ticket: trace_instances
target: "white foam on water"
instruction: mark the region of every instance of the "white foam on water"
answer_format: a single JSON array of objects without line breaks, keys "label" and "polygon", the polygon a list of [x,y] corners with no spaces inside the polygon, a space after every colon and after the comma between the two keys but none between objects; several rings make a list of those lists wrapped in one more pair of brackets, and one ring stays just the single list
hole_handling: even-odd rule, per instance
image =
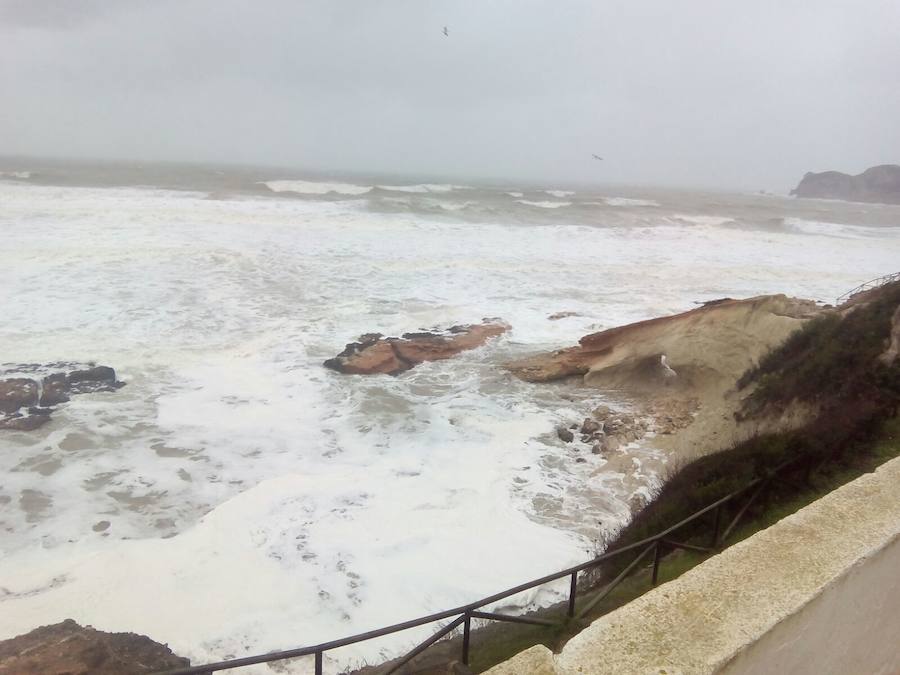
[{"label": "white foam on water", "polygon": [[724,216],[696,215],[688,215],[678,214],[671,217],[674,219],[683,223],[694,225],[713,227],[718,227],[735,221],[734,217]]},{"label": "white foam on water", "polygon": [[512,197],[516,198],[520,198],[524,196],[524,193],[520,192],[512,191],[510,192],[506,192],[506,194]]},{"label": "white foam on water", "polygon": [[378,187],[383,190],[416,193],[443,193],[450,192],[454,190],[467,189],[467,187],[458,185],[448,184],[418,184],[414,185],[379,185]]},{"label": "white foam on water", "polygon": [[[0,639],[67,616],[106,630],[143,632],[200,662],[336,638],[457,605],[588,558],[601,536],[627,520],[632,495],[647,496],[658,484],[653,443],[631,449],[638,461],[626,474],[604,470],[604,460],[556,440],[554,427],[581,418],[604,394],[584,390],[585,400],[568,400],[565,389],[521,383],[497,366],[512,357],[573,344],[585,333],[692,307],[695,300],[773,292],[830,300],[863,280],[896,271],[900,242],[892,236],[840,240],[831,236],[699,226],[662,214],[658,223],[611,228],[566,224],[524,226],[501,222],[486,225],[364,212],[358,201],[318,202],[289,199],[208,200],[201,194],[135,189],[62,188],[8,183],[0,184],[4,322],[0,332],[0,354],[14,362],[93,361],[113,366],[127,386],[117,392],[76,396],[36,433],[7,433],[0,458],[3,546],[0,579]],[[364,331],[390,334],[480,320],[498,315],[512,324],[513,331],[482,348],[393,377],[340,376],[320,364]],[[333,667],[395,655],[427,634],[425,630],[342,651]],[[561,597],[551,588],[507,603],[515,609]],[[561,309],[579,313],[563,322],[546,319]]]},{"label": "white foam on water", "polygon": [[572,202],[563,202],[541,201],[533,201],[521,199],[516,201],[525,205],[549,209],[553,209],[572,205]]},{"label": "white foam on water", "polygon": [[900,227],[886,226],[867,226],[817,221],[793,217],[784,218],[785,227],[799,233],[841,238],[884,238],[900,236]]},{"label": "white foam on water", "polygon": [[654,200],[618,197],[605,197],[601,202],[609,206],[619,206],[623,207],[632,206],[640,207],[641,206],[656,207],[660,206],[660,203]]},{"label": "white foam on water", "polygon": [[0,171],[0,179],[9,179],[26,180],[31,178],[32,173],[28,171]]},{"label": "white foam on water", "polygon": [[575,195],[575,191],[559,190],[546,190],[545,193],[558,198],[562,198]]},{"label": "white foam on water", "polygon": [[308,195],[325,195],[333,193],[344,195],[363,195],[373,190],[372,186],[362,186],[353,184],[306,181],[302,180],[273,180],[264,182],[267,187],[274,192],[291,192]]}]

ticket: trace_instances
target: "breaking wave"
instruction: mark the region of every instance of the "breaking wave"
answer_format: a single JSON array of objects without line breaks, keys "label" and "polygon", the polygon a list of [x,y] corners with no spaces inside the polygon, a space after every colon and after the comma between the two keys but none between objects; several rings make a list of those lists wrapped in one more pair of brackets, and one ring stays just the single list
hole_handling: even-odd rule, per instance
[{"label": "breaking wave", "polygon": [[554,209],[562,207],[571,206],[572,202],[564,202],[542,201],[534,201],[521,199],[516,202],[526,205],[548,209]]},{"label": "breaking wave", "polygon": [[307,195],[326,195],[330,194],[351,195],[361,195],[369,192],[374,188],[370,186],[363,186],[345,183],[333,183],[298,180],[275,180],[262,183],[275,193],[290,192]]}]

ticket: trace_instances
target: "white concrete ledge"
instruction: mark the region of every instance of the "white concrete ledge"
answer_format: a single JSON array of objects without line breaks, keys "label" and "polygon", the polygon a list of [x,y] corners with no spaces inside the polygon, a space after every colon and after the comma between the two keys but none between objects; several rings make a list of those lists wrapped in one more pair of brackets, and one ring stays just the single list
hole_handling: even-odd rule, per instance
[{"label": "white concrete ledge", "polygon": [[899,457],[831,493],[794,514],[713,557],[677,578],[592,623],[555,655],[542,646],[533,647],[488,671],[491,675],[662,674],[726,673],[733,675],[772,673],[900,673],[900,461]]}]

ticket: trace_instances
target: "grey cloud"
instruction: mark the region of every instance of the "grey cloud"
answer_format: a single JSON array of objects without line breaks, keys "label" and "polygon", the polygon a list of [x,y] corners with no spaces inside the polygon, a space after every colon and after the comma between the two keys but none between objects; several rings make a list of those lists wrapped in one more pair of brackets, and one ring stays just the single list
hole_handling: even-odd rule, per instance
[{"label": "grey cloud", "polygon": [[[431,2],[160,0],[153,2],[7,2],[0,5],[0,154],[253,162],[329,169],[517,179],[684,184],[787,189],[804,171],[837,168],[854,172],[871,164],[898,160],[900,103],[900,4],[875,0],[852,4],[835,0],[744,3],[699,0],[695,2],[539,2],[535,1]],[[602,165],[589,159],[592,151],[608,157]]]}]

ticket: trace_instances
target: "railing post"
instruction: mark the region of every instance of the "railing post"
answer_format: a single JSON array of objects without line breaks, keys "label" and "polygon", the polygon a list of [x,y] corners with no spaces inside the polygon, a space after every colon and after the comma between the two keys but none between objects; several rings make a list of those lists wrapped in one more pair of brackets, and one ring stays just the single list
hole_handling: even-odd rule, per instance
[{"label": "railing post", "polygon": [[469,665],[470,633],[471,625],[471,610],[466,611],[463,627],[462,663],[467,666]]},{"label": "railing post", "polygon": [[658,574],[662,550],[662,541],[658,539],[655,543],[654,552],[654,556],[652,576],[652,584],[655,588],[658,582]]},{"label": "railing post", "polygon": [[571,574],[570,586],[568,604],[568,617],[574,617],[575,613],[575,606],[577,583],[577,571]]},{"label": "railing post", "polygon": [[717,549],[719,545],[719,538],[721,523],[721,518],[723,505],[720,504],[715,511],[715,516],[713,533],[710,548]]},{"label": "railing post", "polygon": [[323,675],[323,652],[319,651],[315,653],[314,657],[315,659],[315,675]]}]

